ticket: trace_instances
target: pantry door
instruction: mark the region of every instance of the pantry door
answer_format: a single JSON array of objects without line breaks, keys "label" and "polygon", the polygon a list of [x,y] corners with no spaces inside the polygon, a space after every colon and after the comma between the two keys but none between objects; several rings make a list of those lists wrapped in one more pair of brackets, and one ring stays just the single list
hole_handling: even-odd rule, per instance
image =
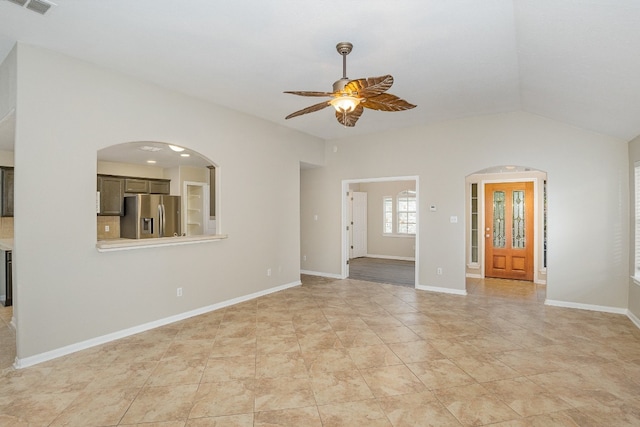
[{"label": "pantry door", "polygon": [[491,277],[529,281],[533,281],[534,226],[533,215],[534,211],[533,200],[533,182],[524,182],[510,183],[499,183],[485,184],[485,277]]}]

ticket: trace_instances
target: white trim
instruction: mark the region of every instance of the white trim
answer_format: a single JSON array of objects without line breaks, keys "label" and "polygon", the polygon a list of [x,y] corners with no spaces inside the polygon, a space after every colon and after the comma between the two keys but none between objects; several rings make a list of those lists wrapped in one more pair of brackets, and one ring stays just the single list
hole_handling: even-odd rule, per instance
[{"label": "white trim", "polygon": [[250,300],[266,295],[301,285],[299,280],[293,282],[218,303],[164,318],[87,340],[52,350],[32,356],[21,358],[16,357],[14,365],[14,369],[20,369],[31,366],[83,350],[153,329],[185,319],[203,314]]},{"label": "white trim", "polygon": [[385,259],[396,260],[411,261],[415,261],[415,257],[407,257],[399,256],[385,255],[367,254],[364,256],[370,258]]},{"label": "white trim", "polygon": [[382,233],[383,238],[384,237],[395,238],[415,238],[417,234],[413,233],[406,233],[401,234],[395,233]]},{"label": "white trim", "polygon": [[630,276],[634,284],[640,286],[640,277],[632,276]]},{"label": "white trim", "polygon": [[305,270],[300,270],[301,275],[302,274],[315,276],[331,278],[336,279],[343,279],[342,275],[320,272]]},{"label": "white trim", "polygon": [[452,294],[457,295],[464,296],[468,295],[466,290],[453,289],[449,288],[438,287],[421,285],[416,285],[415,288],[419,290],[434,292],[441,293]]},{"label": "white trim", "polygon": [[546,299],[544,304],[550,306],[578,309],[610,313],[628,315],[628,310],[624,308],[597,305],[578,303],[569,302],[565,301],[552,300]]},{"label": "white trim", "polygon": [[640,329],[640,318],[639,318],[633,313],[629,310],[627,310],[627,316],[635,325],[637,327]]},{"label": "white trim", "polygon": [[470,278],[483,279],[483,276],[481,274],[473,273],[466,273],[466,276],[464,277]]},{"label": "white trim", "polygon": [[546,285],[547,283],[548,282],[544,279],[539,279],[533,282],[536,284],[541,285]]}]

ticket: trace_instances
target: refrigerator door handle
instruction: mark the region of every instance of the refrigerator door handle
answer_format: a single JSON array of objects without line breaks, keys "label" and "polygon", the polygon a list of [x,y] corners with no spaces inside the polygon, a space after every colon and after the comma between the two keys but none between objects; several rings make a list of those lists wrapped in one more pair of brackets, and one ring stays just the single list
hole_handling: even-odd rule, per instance
[{"label": "refrigerator door handle", "polygon": [[164,218],[163,205],[159,203],[158,208],[158,213],[159,227],[159,232],[158,237],[163,237],[164,235]]}]

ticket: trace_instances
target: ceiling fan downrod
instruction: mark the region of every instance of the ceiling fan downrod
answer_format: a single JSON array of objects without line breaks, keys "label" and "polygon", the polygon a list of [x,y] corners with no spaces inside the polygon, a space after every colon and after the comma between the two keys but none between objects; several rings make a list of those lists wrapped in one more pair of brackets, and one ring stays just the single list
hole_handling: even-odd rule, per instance
[{"label": "ceiling fan downrod", "polygon": [[353,46],[351,43],[347,42],[341,42],[336,45],[336,47],[337,51],[342,55],[343,61],[343,79],[347,79],[346,72],[346,57],[352,50]]},{"label": "ceiling fan downrod", "polygon": [[338,92],[343,90],[346,85],[349,81],[349,80],[346,74],[346,58],[348,54],[352,51],[353,45],[348,42],[341,42],[336,45],[337,52],[342,56],[343,60],[343,77],[339,80],[335,82],[333,86],[334,92]]}]

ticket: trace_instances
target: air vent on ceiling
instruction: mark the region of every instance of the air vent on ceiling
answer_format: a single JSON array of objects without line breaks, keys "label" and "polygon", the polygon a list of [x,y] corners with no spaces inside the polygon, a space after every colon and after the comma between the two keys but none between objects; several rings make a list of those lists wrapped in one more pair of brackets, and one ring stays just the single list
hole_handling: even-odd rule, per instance
[{"label": "air vent on ceiling", "polygon": [[56,6],[56,4],[49,2],[45,0],[7,0],[22,7],[26,7],[28,9],[41,14],[44,15],[52,6]]},{"label": "air vent on ceiling", "polygon": [[18,5],[23,7],[28,0],[8,0],[8,1]]}]

